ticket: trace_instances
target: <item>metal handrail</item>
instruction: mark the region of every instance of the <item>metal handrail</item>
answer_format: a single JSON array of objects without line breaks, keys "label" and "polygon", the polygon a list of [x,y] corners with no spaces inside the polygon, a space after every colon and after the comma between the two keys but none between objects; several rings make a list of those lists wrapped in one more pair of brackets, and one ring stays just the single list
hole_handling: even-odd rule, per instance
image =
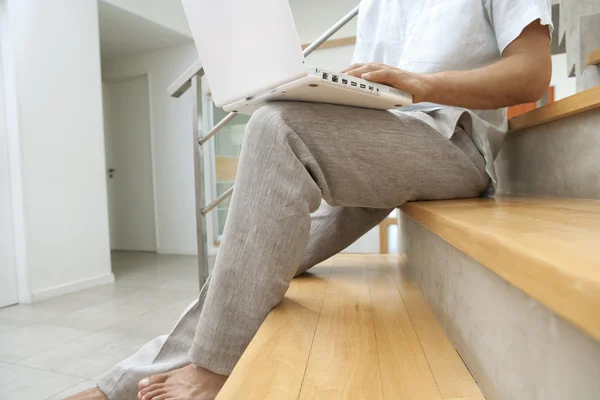
[{"label": "metal handrail", "polygon": [[[357,15],[359,11],[359,7],[358,5],[354,8],[320,36],[306,48],[303,52],[304,57],[306,57],[319,47],[323,43]],[[199,144],[202,145],[217,133],[238,114],[231,112],[223,118],[216,126],[212,128],[210,132],[203,137],[199,139]],[[231,188],[220,196],[208,206],[202,210],[202,214],[205,215],[217,206],[233,193],[233,185]]]},{"label": "metal handrail", "polygon": [[204,73],[203,68],[201,62],[197,60],[181,75],[167,88],[168,92],[171,97],[179,98],[183,94],[191,87],[191,81],[194,76],[202,76]]}]

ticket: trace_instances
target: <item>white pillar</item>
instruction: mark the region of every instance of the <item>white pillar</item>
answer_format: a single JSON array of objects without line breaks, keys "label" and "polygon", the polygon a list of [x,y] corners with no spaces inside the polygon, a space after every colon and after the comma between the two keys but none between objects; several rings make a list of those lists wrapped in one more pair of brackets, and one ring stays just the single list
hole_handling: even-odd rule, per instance
[{"label": "white pillar", "polygon": [[22,302],[38,300],[113,281],[111,270],[105,171],[99,41],[97,0],[0,0],[2,8],[0,19],[5,70],[11,71],[12,98],[8,98],[15,112],[8,114],[8,138],[19,146],[9,148],[11,160],[16,161],[17,173],[11,172],[11,188],[16,191],[12,197],[19,200],[14,207],[23,211],[14,215],[16,230],[21,232],[22,241],[17,253],[20,280],[19,295]]}]

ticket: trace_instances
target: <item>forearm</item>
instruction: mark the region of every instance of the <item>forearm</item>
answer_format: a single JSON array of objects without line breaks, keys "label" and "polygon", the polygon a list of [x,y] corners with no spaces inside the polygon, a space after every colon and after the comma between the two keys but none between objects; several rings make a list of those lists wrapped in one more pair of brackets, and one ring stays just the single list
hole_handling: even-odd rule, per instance
[{"label": "forearm", "polygon": [[536,71],[534,63],[529,63],[526,57],[515,56],[503,59],[486,67],[468,71],[449,71],[426,75],[426,87],[421,98],[416,98],[415,101],[422,101],[472,109],[495,109],[518,104],[537,101],[544,93],[548,86],[550,75],[549,71]]},{"label": "forearm", "polygon": [[504,49],[501,60],[482,68],[466,71],[452,71],[421,75],[379,63],[355,64],[341,72],[375,82],[389,85],[412,94],[415,102],[429,102],[472,109],[495,109],[513,105],[535,101],[541,97],[547,89],[551,78],[551,64],[548,28],[540,24],[539,20],[533,22],[524,29],[519,37]]}]

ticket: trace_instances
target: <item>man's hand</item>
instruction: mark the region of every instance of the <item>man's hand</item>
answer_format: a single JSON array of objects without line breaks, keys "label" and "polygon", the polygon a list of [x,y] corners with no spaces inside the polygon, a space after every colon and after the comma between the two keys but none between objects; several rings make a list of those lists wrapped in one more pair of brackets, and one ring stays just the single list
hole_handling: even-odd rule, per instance
[{"label": "man's hand", "polygon": [[364,79],[372,82],[384,84],[407,92],[413,95],[413,102],[418,102],[427,101],[427,93],[432,87],[432,81],[428,79],[428,75],[414,74],[385,64],[371,63],[366,64],[354,64],[340,72],[356,77]]},{"label": "man's hand", "polygon": [[408,72],[382,64],[356,64],[340,72],[371,81],[388,85],[413,94],[415,102],[429,102],[471,109],[496,109],[513,105],[537,101],[547,91],[551,76],[551,62],[548,29],[537,20],[528,25],[522,32],[503,52],[502,59],[492,64],[477,69],[465,71],[447,71],[421,75]]}]

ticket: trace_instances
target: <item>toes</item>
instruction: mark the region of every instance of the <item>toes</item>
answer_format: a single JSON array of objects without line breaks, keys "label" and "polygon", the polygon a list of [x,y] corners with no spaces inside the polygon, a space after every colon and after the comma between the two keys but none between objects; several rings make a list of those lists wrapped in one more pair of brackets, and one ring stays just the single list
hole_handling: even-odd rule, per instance
[{"label": "toes", "polygon": [[142,395],[141,400],[156,400],[161,397],[159,396],[167,395],[167,391],[165,387],[161,385],[161,386]]},{"label": "toes", "polygon": [[153,375],[149,377],[143,379],[139,381],[138,388],[141,390],[146,387],[153,384],[160,383],[164,383],[167,379],[170,376],[167,374],[161,374],[157,375]]},{"label": "toes", "polygon": [[168,394],[161,394],[163,395],[158,395],[158,396],[153,398],[153,400],[177,400],[174,398],[170,396],[172,395]]},{"label": "toes", "polygon": [[153,383],[145,387],[140,390],[139,391],[137,396],[138,400],[145,400],[152,399],[152,397],[146,396],[150,393],[154,391],[160,390],[164,390],[164,383]]}]

